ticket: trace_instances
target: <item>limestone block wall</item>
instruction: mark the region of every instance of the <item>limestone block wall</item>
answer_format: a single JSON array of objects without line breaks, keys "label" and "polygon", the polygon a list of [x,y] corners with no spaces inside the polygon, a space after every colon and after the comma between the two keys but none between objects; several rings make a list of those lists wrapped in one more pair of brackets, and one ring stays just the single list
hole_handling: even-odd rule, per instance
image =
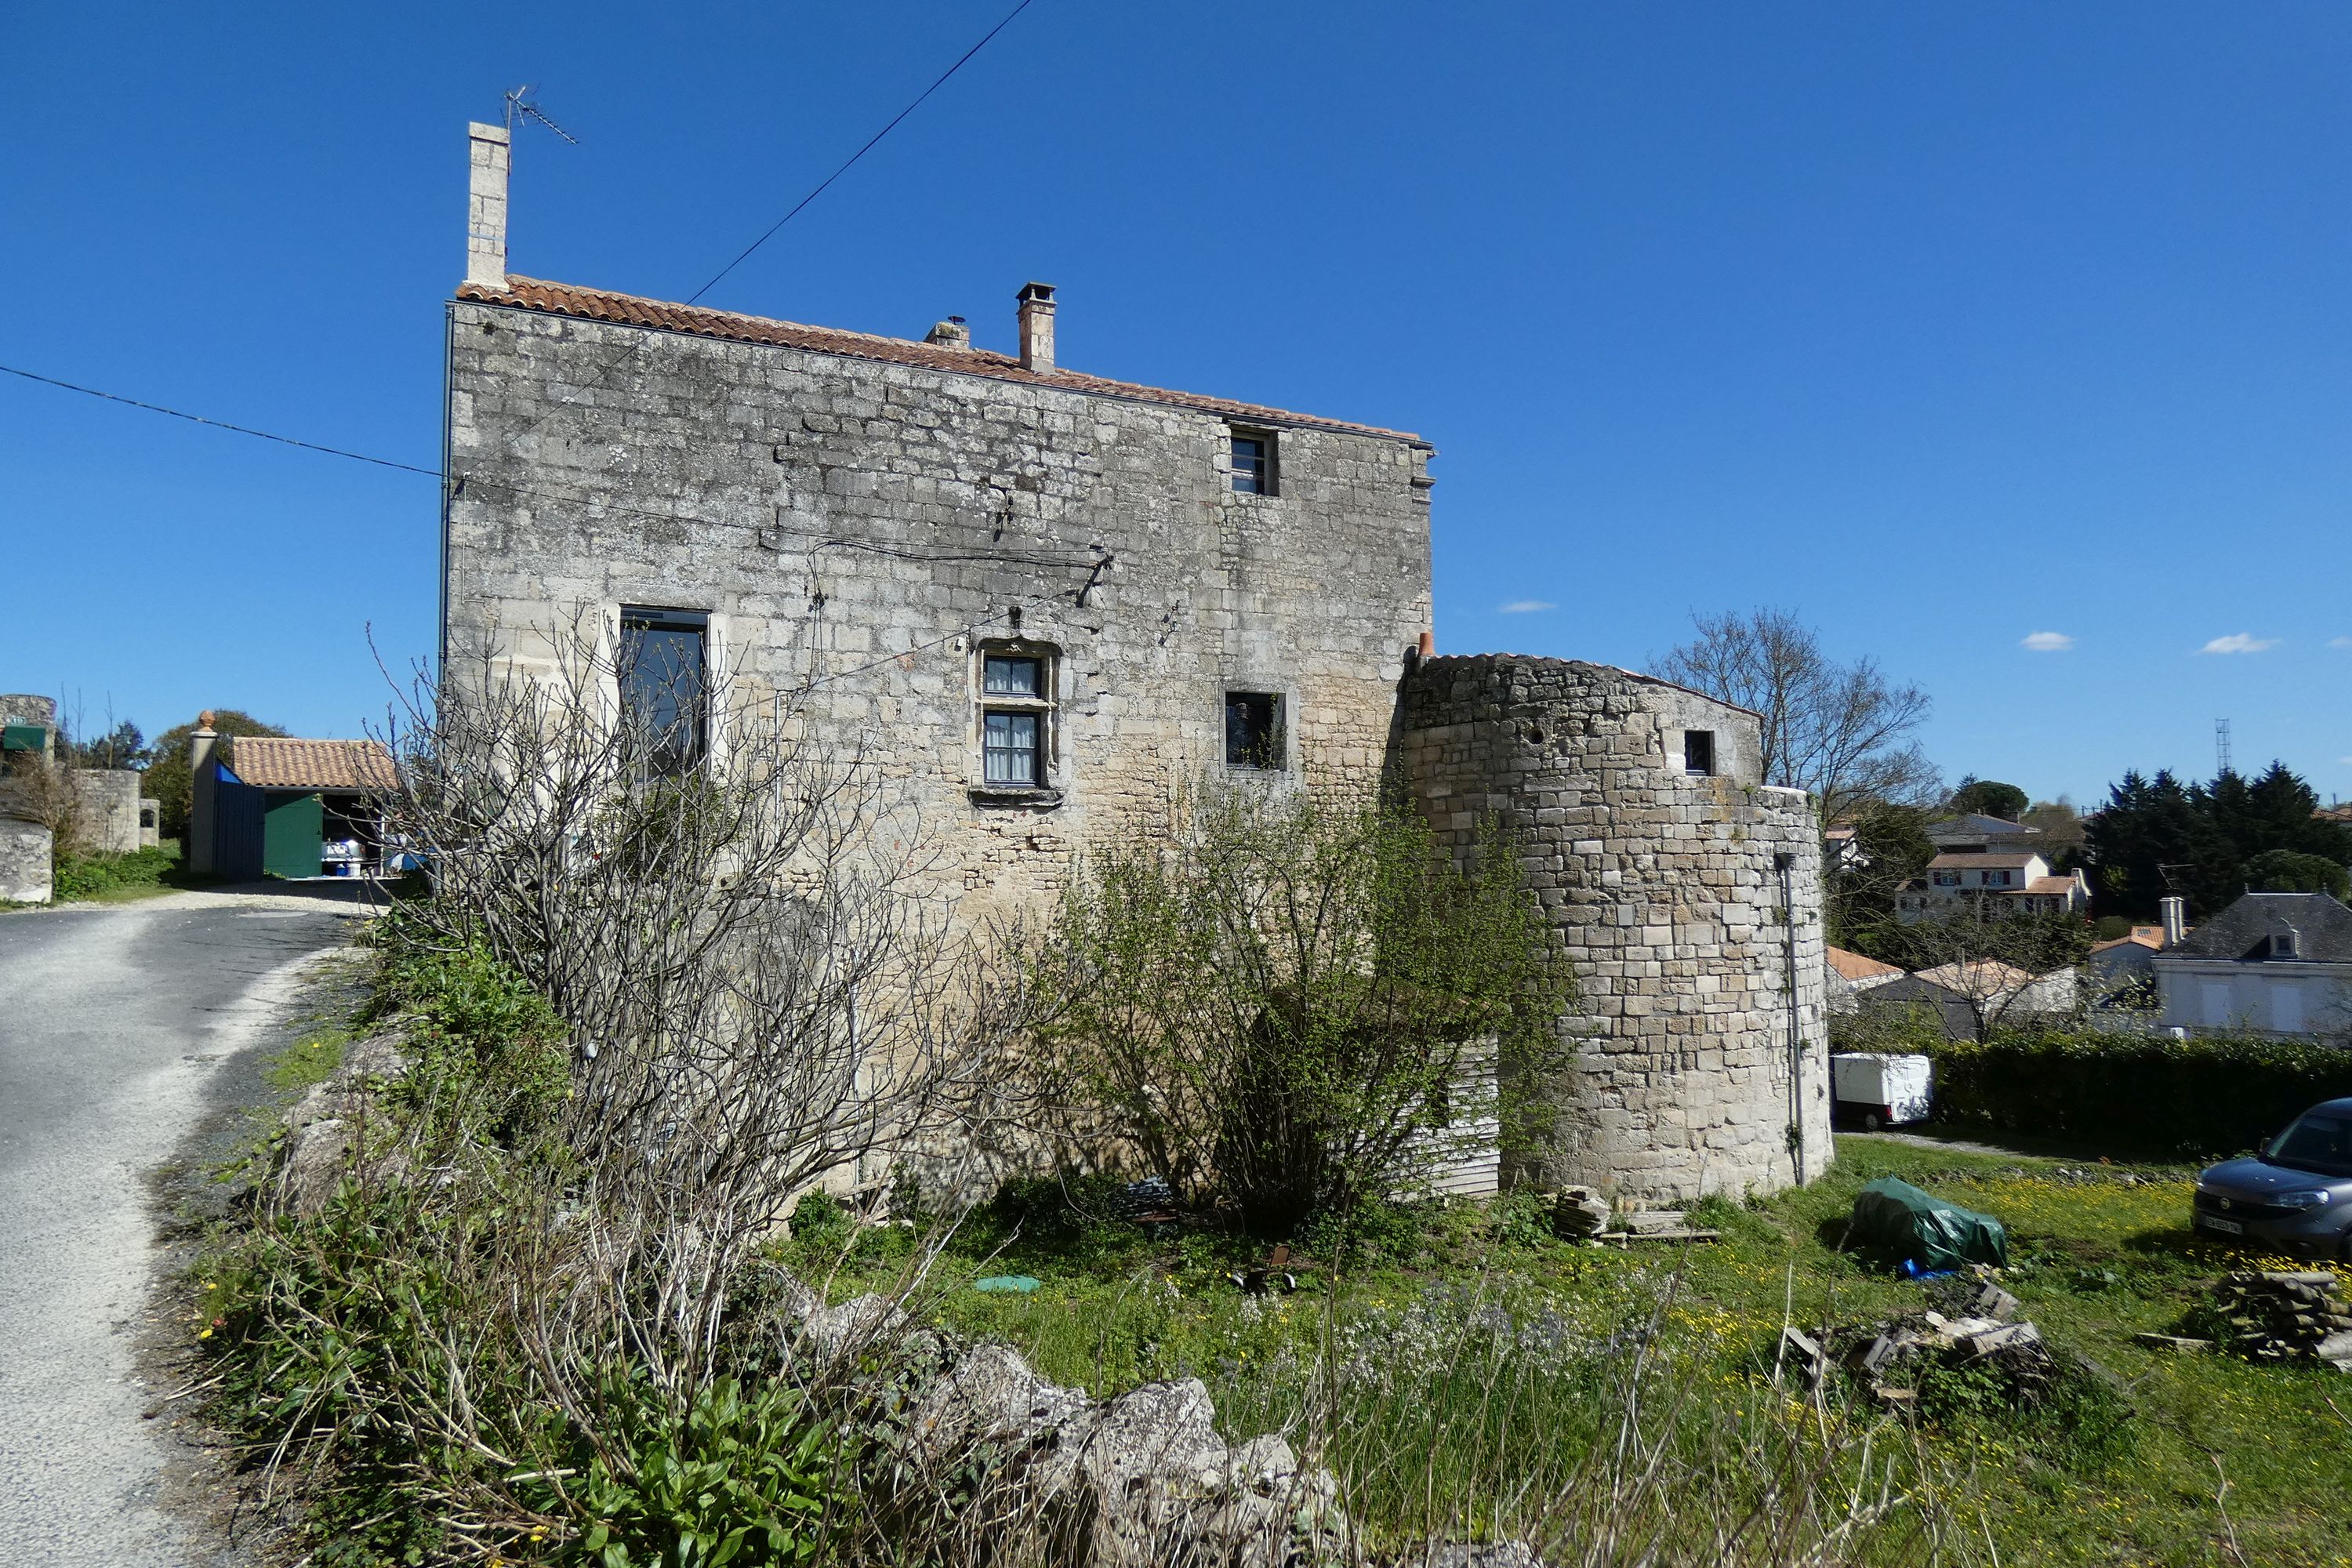
[{"label": "limestone block wall", "polygon": [[51,830],[35,823],[0,816],[0,902],[47,904],[53,897]]},{"label": "limestone block wall", "polygon": [[[1381,764],[1404,661],[1431,618],[1427,447],[1411,438],[1306,423],[1279,428],[1276,494],[1235,493],[1230,463],[1233,424],[1211,411],[1043,383],[604,322],[462,299],[450,307],[448,454],[458,484],[446,521],[444,628],[453,656],[490,637],[528,665],[536,627],[633,605],[709,614],[714,652],[754,708],[786,695],[808,730],[837,752],[861,749],[945,853],[943,873],[988,901],[1030,899],[1057,882],[1074,852],[1161,804],[1170,786],[1223,763],[1225,691],[1279,693],[1294,772],[1323,767],[1373,773]],[[1051,790],[1009,801],[982,789],[977,697],[982,642],[1011,638],[1049,654]]]},{"label": "limestone block wall", "polygon": [[1581,999],[1566,1026],[1579,1058],[1573,1072],[1536,1089],[1558,1112],[1542,1145],[1507,1152],[1516,1175],[1551,1184],[1583,1182],[1643,1200],[1687,1200],[1708,1193],[1771,1190],[1820,1173],[1832,1160],[1818,832],[1802,795],[1760,785],[1757,717],[1675,686],[1607,666],[1510,655],[1423,659],[1403,682],[1394,762],[1444,839],[1464,851],[1491,817],[1518,837],[1526,874],[1575,969]]},{"label": "limestone block wall", "polygon": [[69,775],[79,801],[79,833],[83,849],[110,854],[131,853],[142,847],[140,793],[142,775],[133,771],[83,769]]}]

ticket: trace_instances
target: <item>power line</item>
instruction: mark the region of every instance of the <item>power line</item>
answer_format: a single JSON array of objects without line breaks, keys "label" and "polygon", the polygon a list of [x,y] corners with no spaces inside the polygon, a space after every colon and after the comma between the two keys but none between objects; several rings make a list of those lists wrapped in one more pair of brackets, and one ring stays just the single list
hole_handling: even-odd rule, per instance
[{"label": "power line", "polygon": [[444,477],[438,470],[295,438],[157,405],[2,364],[0,371],[24,379],[215,428],[226,430],[292,447],[437,479]]},{"label": "power line", "polygon": [[661,511],[630,507],[595,497],[511,483],[473,475],[445,476],[440,471],[246,426],[0,364],[0,372],[121,405],[289,446],[439,479],[453,478],[458,492],[468,486],[572,507],[590,506],[606,513],[654,521],[698,523],[709,527],[739,528],[751,532],[762,542],[771,538],[791,538],[816,550],[837,549],[940,563],[977,562],[1076,569],[1093,566],[1105,558],[1100,552],[934,549],[917,544],[849,539],[827,532],[673,510]]},{"label": "power line", "polygon": [[1012,10],[853,154],[683,302],[692,306],[826,190],[971,60],[1034,2],[1020,0]]}]

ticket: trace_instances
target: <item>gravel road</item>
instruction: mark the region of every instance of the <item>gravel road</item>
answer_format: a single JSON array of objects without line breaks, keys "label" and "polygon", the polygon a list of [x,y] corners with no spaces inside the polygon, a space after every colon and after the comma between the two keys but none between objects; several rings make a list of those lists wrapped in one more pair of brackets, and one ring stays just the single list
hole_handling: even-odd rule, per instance
[{"label": "gravel road", "polygon": [[139,1387],[136,1351],[156,1253],[156,1215],[144,1177],[225,1101],[255,1092],[251,1062],[230,1066],[265,1043],[303,967],[352,935],[356,910],[310,900],[201,892],[115,906],[0,914],[0,1544],[9,1563],[116,1568],[210,1564],[217,1560],[160,1506],[165,1441],[142,1416],[160,1392]]}]

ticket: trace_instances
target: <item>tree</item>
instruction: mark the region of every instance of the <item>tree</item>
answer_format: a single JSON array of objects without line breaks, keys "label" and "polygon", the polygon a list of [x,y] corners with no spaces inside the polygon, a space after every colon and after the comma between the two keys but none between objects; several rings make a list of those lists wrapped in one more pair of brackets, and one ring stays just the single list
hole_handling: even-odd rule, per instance
[{"label": "tree", "polygon": [[1853,837],[1826,854],[1825,916],[1832,942],[1884,958],[1874,947],[1874,932],[1894,923],[1896,894],[1906,882],[1922,875],[1937,849],[1926,832],[1927,814],[1917,807],[1872,803],[1853,824]]},{"label": "tree", "polygon": [[2287,849],[2268,849],[2248,861],[2244,869],[2249,890],[2272,892],[2327,893],[2341,900],[2352,890],[2352,876],[2346,865],[2320,856]]},{"label": "tree", "polygon": [[2166,772],[2148,778],[2130,772],[2111,790],[2107,804],[2085,823],[2085,851],[2100,913],[2154,920],[2163,896],[2179,893],[2189,900],[2192,919],[2223,910],[2253,883],[2252,863],[2273,850],[2314,857],[2340,868],[2352,861],[2352,826],[2317,817],[2316,792],[2282,764],[2275,763],[2252,780],[2228,771],[2206,784],[2185,784]]},{"label": "tree", "polygon": [[1225,1196],[1254,1231],[1283,1236],[1313,1212],[1343,1214],[1404,1184],[1450,1149],[1492,1137],[1498,1120],[1515,1138],[1523,1104],[1513,1087],[1544,1074],[1558,1051],[1566,973],[1509,845],[1490,836],[1465,868],[1449,866],[1411,801],[1285,793],[1217,781],[1182,799],[1155,829],[1097,850],[1070,886],[1035,964],[1050,1016],[1035,1052],[1076,1121],[1111,1128],[1186,1197]]},{"label": "tree", "polygon": [[72,743],[74,761],[81,767],[97,770],[139,770],[147,766],[151,756],[139,726],[127,720],[116,723],[110,730],[88,742]]},{"label": "tree", "polygon": [[2072,970],[2086,957],[2094,936],[2090,922],[2074,913],[2007,911],[1990,900],[1968,900],[1930,919],[1908,924],[1889,921],[1871,931],[1870,954],[1912,971],[1942,971],[1939,980],[1965,1013],[1975,1037],[1981,1039],[2014,1013],[2071,1010],[2079,999]]},{"label": "tree", "polygon": [[2012,784],[1969,775],[1963,779],[1945,803],[1947,810],[1955,815],[1981,815],[2007,821],[2021,821],[2031,799],[2025,791]]},{"label": "tree", "polygon": [[[173,727],[156,738],[151,749],[142,790],[159,802],[159,831],[163,837],[186,838],[193,789],[188,748],[199,723],[192,721]],[[288,732],[237,710],[221,709],[213,710],[213,729],[224,736],[284,737]]]},{"label": "tree", "polygon": [[1892,685],[1871,658],[1839,665],[1823,654],[1815,633],[1787,612],[1763,608],[1747,615],[1694,616],[1696,637],[1656,661],[1654,674],[1760,714],[1763,781],[1808,790],[1822,823],[1851,821],[1866,802],[1927,805],[1940,795],[1940,778],[1913,738],[1930,710],[1930,700],[1919,688]]}]

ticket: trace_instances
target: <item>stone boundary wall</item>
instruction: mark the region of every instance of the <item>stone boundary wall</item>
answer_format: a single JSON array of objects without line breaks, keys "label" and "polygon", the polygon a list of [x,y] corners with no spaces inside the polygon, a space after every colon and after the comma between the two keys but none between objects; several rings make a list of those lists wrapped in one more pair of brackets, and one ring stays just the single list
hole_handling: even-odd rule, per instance
[{"label": "stone boundary wall", "polygon": [[110,854],[128,854],[142,847],[140,795],[142,777],[137,771],[79,769],[68,775],[79,800],[78,823],[81,847],[89,851]]},{"label": "stone boundary wall", "polygon": [[[1760,785],[1757,716],[1668,683],[1602,665],[1509,655],[1424,659],[1405,678],[1393,762],[1444,839],[1461,854],[1492,817],[1520,837],[1526,874],[1574,967],[1581,997],[1567,1026],[1580,1062],[1564,1079],[1537,1088],[1559,1113],[1544,1144],[1507,1152],[1507,1176],[1549,1184],[1588,1184],[1637,1201],[1686,1201],[1707,1194],[1775,1190],[1801,1178],[1791,1130],[1801,1128],[1804,1180],[1832,1162],[1819,842],[1811,807],[1801,794]],[[1685,734],[1694,730],[1713,736],[1714,773],[1694,777],[1685,770]],[[1784,910],[1780,857],[1787,856],[1793,919]],[[1792,930],[1795,1025],[1801,1047],[1790,1045]]]},{"label": "stone boundary wall", "polygon": [[51,833],[45,826],[0,816],[0,902],[47,904],[53,899]]}]

